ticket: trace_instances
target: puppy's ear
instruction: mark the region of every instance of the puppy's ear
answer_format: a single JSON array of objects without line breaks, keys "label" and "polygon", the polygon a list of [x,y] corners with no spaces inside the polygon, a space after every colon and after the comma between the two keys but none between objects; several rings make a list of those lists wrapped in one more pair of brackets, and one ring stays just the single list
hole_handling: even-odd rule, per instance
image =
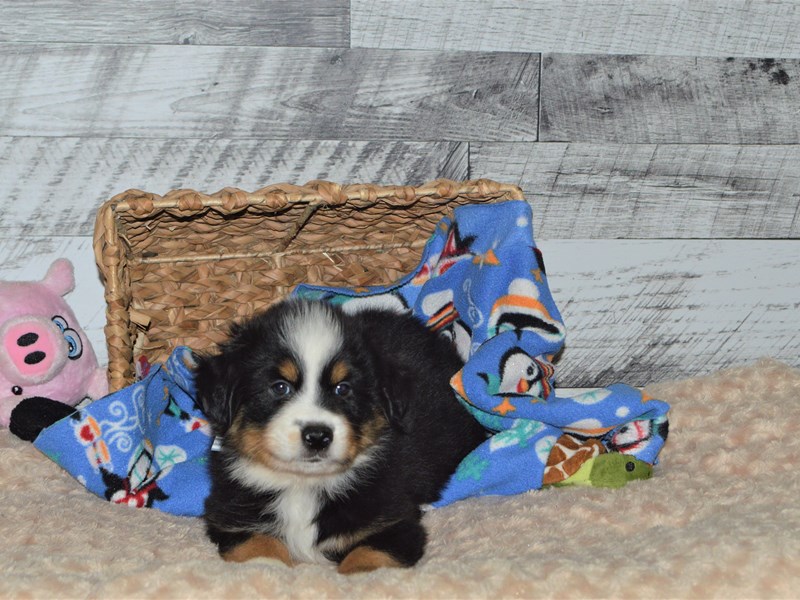
[{"label": "puppy's ear", "polygon": [[216,434],[220,435],[225,433],[231,425],[238,408],[236,389],[235,361],[226,355],[200,356],[195,372],[196,401],[199,408],[209,420]]},{"label": "puppy's ear", "polygon": [[407,432],[406,421],[408,406],[408,401],[413,383],[411,376],[398,370],[391,370],[387,368],[379,367],[379,373],[381,388],[381,401],[384,414],[391,427],[404,433]]}]

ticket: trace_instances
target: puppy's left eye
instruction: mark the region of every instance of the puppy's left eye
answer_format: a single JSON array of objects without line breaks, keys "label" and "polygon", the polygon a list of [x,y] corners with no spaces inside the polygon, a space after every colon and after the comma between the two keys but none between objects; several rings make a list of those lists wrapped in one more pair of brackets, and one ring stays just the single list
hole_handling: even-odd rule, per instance
[{"label": "puppy's left eye", "polygon": [[285,397],[292,393],[293,389],[291,385],[288,382],[280,380],[273,383],[270,388],[274,395],[278,397]]},{"label": "puppy's left eye", "polygon": [[340,397],[349,397],[352,393],[352,386],[347,382],[341,382],[335,386],[334,391],[335,394]]}]

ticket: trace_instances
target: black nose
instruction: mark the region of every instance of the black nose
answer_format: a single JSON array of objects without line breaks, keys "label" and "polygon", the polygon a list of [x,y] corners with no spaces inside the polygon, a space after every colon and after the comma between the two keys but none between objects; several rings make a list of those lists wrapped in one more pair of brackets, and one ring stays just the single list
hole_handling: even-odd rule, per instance
[{"label": "black nose", "polygon": [[333,432],[331,428],[325,425],[319,424],[312,424],[304,427],[301,432],[302,441],[306,448],[317,452],[322,451],[328,448],[332,442],[333,438]]}]

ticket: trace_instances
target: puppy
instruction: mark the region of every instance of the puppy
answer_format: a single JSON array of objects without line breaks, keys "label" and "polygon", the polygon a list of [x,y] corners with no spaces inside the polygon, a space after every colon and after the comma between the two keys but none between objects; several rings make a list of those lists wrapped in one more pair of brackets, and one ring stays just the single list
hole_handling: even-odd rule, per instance
[{"label": "puppy", "polygon": [[485,439],[485,432],[454,396],[448,382],[463,364],[451,342],[435,334],[410,315],[370,308],[352,315],[325,302],[293,299],[277,304],[243,324],[232,328],[230,339],[222,345],[218,355],[200,358],[196,373],[197,399],[217,434],[217,449],[210,458],[211,490],[205,506],[206,531],[226,561],[243,561],[262,556],[291,565],[297,562],[335,563],[343,574],[383,567],[411,567],[423,556],[427,535],[421,523],[420,505],[436,501],[461,459]]}]

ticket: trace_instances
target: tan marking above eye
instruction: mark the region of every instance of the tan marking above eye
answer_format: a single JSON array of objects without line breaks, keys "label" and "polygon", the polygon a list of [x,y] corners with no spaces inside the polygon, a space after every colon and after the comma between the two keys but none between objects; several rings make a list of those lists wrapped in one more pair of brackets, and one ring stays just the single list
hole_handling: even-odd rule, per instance
[{"label": "tan marking above eye", "polygon": [[278,374],[288,382],[296,385],[299,380],[300,374],[299,368],[293,360],[286,358],[277,366]]},{"label": "tan marking above eye", "polygon": [[335,385],[345,380],[349,375],[349,369],[347,365],[344,361],[338,360],[332,366],[330,378],[331,384]]}]

